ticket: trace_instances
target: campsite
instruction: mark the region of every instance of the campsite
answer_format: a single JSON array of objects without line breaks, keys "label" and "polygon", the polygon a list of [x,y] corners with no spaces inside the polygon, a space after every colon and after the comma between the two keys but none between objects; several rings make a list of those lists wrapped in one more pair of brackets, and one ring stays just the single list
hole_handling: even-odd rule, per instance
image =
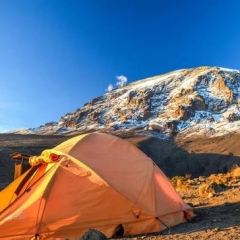
[{"label": "campsite", "polygon": [[240,1],[202,1],[132,0],[0,0],[0,215],[0,240],[133,240],[144,239],[149,240],[240,239],[240,46]]},{"label": "campsite", "polygon": [[[233,175],[227,175],[213,174],[212,176],[191,178],[187,177],[177,177],[180,179],[177,184],[176,178],[168,178],[173,180],[172,183],[184,201],[192,207],[197,217],[191,221],[173,227],[162,232],[158,232],[149,234],[145,234],[119,239],[204,239],[208,238],[213,239],[237,239],[240,235],[238,225],[239,222],[238,213],[240,207],[239,202],[240,183],[238,172],[236,169]],[[61,137],[57,136],[49,137],[47,142],[45,136],[22,136],[18,135],[14,136],[5,135],[1,135],[1,146],[5,146],[4,150],[11,154],[14,151],[18,151],[26,153],[30,153],[36,151],[35,154],[39,154],[45,149],[56,146],[65,140],[69,139],[69,137]],[[213,178],[221,186],[212,191],[212,195],[199,196],[198,189],[199,187],[212,181]],[[126,139],[136,145],[141,146],[146,150],[145,145],[146,140],[138,137],[134,137]],[[13,177],[13,169],[11,172],[5,170],[5,176],[8,180]],[[14,168],[14,161],[5,155],[7,162],[8,160],[12,168]],[[219,179],[226,179],[224,183],[219,183]],[[218,143],[219,147],[221,144],[221,139]],[[200,149],[200,143],[197,148]],[[153,141],[151,138],[149,141]],[[231,143],[231,138],[229,140]]]},{"label": "campsite", "polygon": [[111,237],[117,233],[119,226],[123,227],[125,235],[133,235],[160,231],[191,219],[194,215],[191,207],[184,202],[174,189],[169,180],[153,161],[132,144],[110,134],[98,133],[90,133],[74,137],[49,150],[44,150],[40,156],[30,156],[29,161],[31,168],[20,175],[8,186],[0,192],[0,237],[8,239],[25,239],[40,235],[44,239],[61,239],[65,238],[76,239],[92,228],[104,233],[107,237]]}]

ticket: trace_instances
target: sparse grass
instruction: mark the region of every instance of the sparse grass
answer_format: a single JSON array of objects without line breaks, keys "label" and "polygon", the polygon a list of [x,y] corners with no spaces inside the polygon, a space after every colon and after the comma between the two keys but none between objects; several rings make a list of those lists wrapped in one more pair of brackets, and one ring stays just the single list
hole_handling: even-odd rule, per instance
[{"label": "sparse grass", "polygon": [[189,174],[184,175],[186,176],[176,176],[170,179],[173,185],[177,191],[185,190],[189,190],[191,187],[190,182],[189,180],[191,179],[191,175]]},{"label": "sparse grass", "polygon": [[219,174],[217,175],[213,174],[209,176],[208,181],[210,181],[210,185],[211,183],[220,184],[218,185],[222,184],[226,185],[227,183],[230,179],[225,177],[225,175]]},{"label": "sparse grass", "polygon": [[202,197],[206,197],[213,196],[215,194],[215,190],[212,188],[211,184],[210,184],[204,183],[206,184],[201,184],[203,185],[199,186],[198,191],[199,196]]},{"label": "sparse grass", "polygon": [[240,166],[236,165],[231,169],[230,175],[231,173],[232,178],[236,179],[240,179]]},{"label": "sparse grass", "polygon": [[199,196],[202,197],[210,197],[217,193],[222,191],[224,190],[233,184],[234,181],[240,179],[240,167],[238,166],[230,170],[228,173],[224,174],[213,174],[209,176],[203,184],[199,186],[198,191]]},{"label": "sparse grass", "polygon": [[[217,174],[213,174],[208,177],[203,177],[203,176],[198,178],[192,179],[190,174],[186,174],[185,176],[177,176],[173,177],[170,179],[177,192],[192,190],[197,188],[197,195],[201,197],[208,198],[210,198],[216,195],[220,192],[224,191],[240,180],[240,166],[236,165],[229,172],[224,174],[222,173]],[[199,185],[198,189],[196,186]]]}]

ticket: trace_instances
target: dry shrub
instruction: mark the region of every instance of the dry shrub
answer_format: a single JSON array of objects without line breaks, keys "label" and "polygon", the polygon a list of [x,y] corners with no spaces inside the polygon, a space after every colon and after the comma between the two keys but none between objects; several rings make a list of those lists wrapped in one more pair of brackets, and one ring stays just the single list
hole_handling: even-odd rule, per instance
[{"label": "dry shrub", "polygon": [[237,179],[239,179],[240,177],[240,167],[238,166],[236,167],[231,170],[232,178]]},{"label": "dry shrub", "polygon": [[177,182],[177,186],[176,190],[190,190],[192,188],[190,184],[188,184],[190,183],[185,181],[179,180]]},{"label": "dry shrub", "polygon": [[191,187],[189,181],[191,177],[191,175],[189,174],[184,175],[186,176],[176,176],[171,179],[172,184],[173,184],[177,191],[178,190],[189,190]]},{"label": "dry shrub", "polygon": [[232,180],[232,176],[233,174],[229,172],[229,173],[224,174],[220,174],[214,175],[215,174],[210,175],[208,179],[212,182],[210,183],[215,183],[219,185],[224,185],[224,186],[228,185],[228,183]]},{"label": "dry shrub", "polygon": [[185,174],[185,176],[183,177],[185,181],[192,179],[191,178],[191,174]]},{"label": "dry shrub", "polygon": [[170,180],[174,187],[176,188],[177,186],[177,182],[180,177],[178,176],[174,176],[176,177],[172,177]]},{"label": "dry shrub", "polygon": [[211,183],[221,184],[225,184],[223,182],[223,176],[215,175],[213,174],[209,176],[209,179]]},{"label": "dry shrub", "polygon": [[228,172],[230,173],[226,173],[226,174],[222,176],[222,180],[224,184],[225,184],[229,183],[232,179],[232,173]]},{"label": "dry shrub", "polygon": [[212,182],[214,181],[207,183],[206,183],[202,185],[198,188],[198,192],[200,197],[211,197],[215,195],[213,194],[215,194],[224,190],[225,190],[226,186],[226,185],[222,183]]},{"label": "dry shrub", "polygon": [[215,194],[215,190],[214,189],[211,185],[212,184],[207,183],[209,184],[206,183],[204,185],[203,183],[200,187],[199,185],[198,192],[199,196],[202,197],[207,197],[211,195],[209,194]]},{"label": "dry shrub", "polygon": [[213,174],[209,176],[208,179],[209,180],[214,181],[218,181],[218,179],[217,175]]}]

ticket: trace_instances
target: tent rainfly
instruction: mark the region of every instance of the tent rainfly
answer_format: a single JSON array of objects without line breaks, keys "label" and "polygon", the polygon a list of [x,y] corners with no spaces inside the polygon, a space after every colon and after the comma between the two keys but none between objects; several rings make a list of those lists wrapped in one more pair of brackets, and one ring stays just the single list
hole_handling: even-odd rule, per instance
[{"label": "tent rainfly", "polygon": [[0,239],[14,240],[21,239],[30,239],[35,236],[39,236],[43,239],[79,239],[89,228],[99,230],[108,237],[112,237],[121,226],[124,236],[131,235],[157,232],[189,220],[193,215],[192,208],[184,202],[175,190],[169,180],[150,158],[129,142],[114,136],[102,133],[93,133],[73,137],[52,149],[43,151],[41,155],[30,157],[29,161],[32,167],[0,192]]}]

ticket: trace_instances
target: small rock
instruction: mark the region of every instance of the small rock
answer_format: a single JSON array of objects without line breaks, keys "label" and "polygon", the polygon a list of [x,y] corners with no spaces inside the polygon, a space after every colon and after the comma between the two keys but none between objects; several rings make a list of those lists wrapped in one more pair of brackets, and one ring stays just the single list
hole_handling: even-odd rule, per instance
[{"label": "small rock", "polygon": [[90,229],[78,240],[107,240],[107,237],[102,233],[101,232],[94,229]]},{"label": "small rock", "polygon": [[206,180],[205,177],[201,176],[200,175],[198,179],[200,182],[204,182]]}]

